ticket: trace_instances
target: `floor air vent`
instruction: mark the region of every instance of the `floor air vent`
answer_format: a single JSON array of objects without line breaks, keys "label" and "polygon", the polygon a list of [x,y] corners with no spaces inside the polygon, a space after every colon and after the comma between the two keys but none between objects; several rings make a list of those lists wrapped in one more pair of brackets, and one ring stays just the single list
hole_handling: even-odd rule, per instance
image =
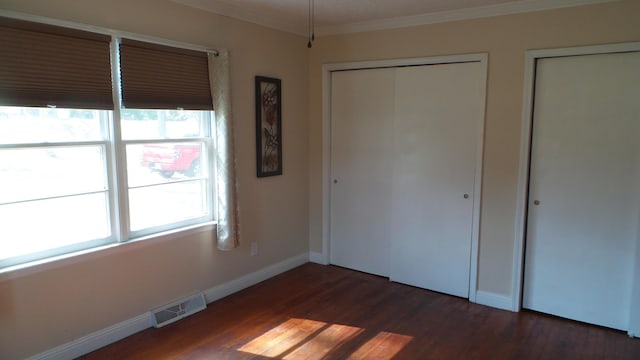
[{"label": "floor air vent", "polygon": [[158,328],[174,322],[204,309],[206,308],[206,303],[203,292],[192,296],[188,298],[171,303],[151,312],[153,318],[154,326]]}]

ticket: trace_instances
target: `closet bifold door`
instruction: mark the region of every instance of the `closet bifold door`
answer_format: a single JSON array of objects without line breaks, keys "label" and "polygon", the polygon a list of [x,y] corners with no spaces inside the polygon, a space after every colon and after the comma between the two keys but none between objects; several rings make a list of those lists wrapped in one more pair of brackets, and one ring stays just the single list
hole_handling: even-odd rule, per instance
[{"label": "closet bifold door", "polygon": [[469,296],[470,255],[471,251],[475,170],[478,135],[477,131],[484,117],[484,68],[480,62],[459,63],[404,67],[396,70],[395,91],[393,176],[391,200],[391,280],[466,298]]},{"label": "closet bifold door", "polygon": [[636,246],[640,246],[640,97],[640,52],[619,53],[542,58],[537,60],[531,156],[523,299],[523,307],[572,319],[623,330],[629,329]]}]

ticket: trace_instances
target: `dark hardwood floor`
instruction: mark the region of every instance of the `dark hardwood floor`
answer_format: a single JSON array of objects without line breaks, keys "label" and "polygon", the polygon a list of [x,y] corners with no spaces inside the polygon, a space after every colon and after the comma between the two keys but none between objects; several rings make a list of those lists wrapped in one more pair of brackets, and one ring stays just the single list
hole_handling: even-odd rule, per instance
[{"label": "dark hardwood floor", "polygon": [[387,279],[333,266],[325,266],[309,263],[213,303],[201,312],[160,329],[149,329],[82,357],[86,359],[598,359],[640,359],[640,339],[632,339],[622,332],[527,311],[513,313],[471,303],[466,300],[391,282]]}]

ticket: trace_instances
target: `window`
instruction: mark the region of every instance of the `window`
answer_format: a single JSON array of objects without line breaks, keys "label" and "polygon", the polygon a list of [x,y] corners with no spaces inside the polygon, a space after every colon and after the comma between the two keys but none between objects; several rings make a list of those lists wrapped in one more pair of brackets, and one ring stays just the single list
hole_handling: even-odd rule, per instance
[{"label": "window", "polygon": [[28,261],[61,252],[73,251],[83,247],[101,245],[110,241],[111,236],[110,219],[108,215],[110,193],[108,185],[107,167],[108,137],[104,130],[111,117],[111,111],[14,107],[0,107],[0,190],[0,218],[2,222],[0,229],[1,248],[0,264],[4,265]]},{"label": "window", "polygon": [[123,110],[121,120],[122,137],[126,153],[130,230],[133,235],[144,235],[174,227],[211,220],[211,190],[213,186],[210,181],[210,158],[211,140],[210,131],[211,127],[210,112],[193,110]]},{"label": "window", "polygon": [[121,242],[166,231],[213,221],[214,173],[213,111],[206,53],[163,46],[53,26],[0,18],[0,136],[0,268],[112,243]]}]

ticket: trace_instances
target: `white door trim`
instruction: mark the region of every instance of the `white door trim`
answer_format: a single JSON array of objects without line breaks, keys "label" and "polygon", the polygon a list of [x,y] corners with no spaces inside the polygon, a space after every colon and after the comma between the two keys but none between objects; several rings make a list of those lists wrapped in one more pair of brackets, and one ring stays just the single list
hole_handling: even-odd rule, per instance
[{"label": "white door trim", "polygon": [[[486,105],[486,86],[488,70],[488,53],[469,54],[418,58],[379,60],[375,61],[348,62],[324,64],[322,68],[322,177],[322,250],[321,260],[322,264],[330,264],[330,209],[331,151],[331,72],[336,71],[391,67],[472,62],[479,62],[483,65],[484,73],[483,79],[484,85],[483,101]],[[478,126],[477,133],[476,165],[474,180],[472,239],[471,243],[470,266],[469,300],[476,303],[478,258],[480,209],[482,184],[482,172],[484,141],[484,132],[486,107],[481,122]]]},{"label": "white door trim", "polygon": [[[520,157],[520,163],[515,224],[515,234],[513,260],[514,266],[512,280],[512,311],[521,311],[522,303],[523,277],[524,267],[524,247],[526,235],[526,225],[528,190],[530,171],[531,133],[534,99],[535,73],[537,60],[543,58],[616,53],[640,51],[640,42],[629,43],[609,44],[592,46],[537,50],[527,51],[525,55],[525,63],[523,109],[521,122]],[[636,256],[636,266],[640,266],[640,256]],[[640,247],[640,240],[636,246]]]}]

